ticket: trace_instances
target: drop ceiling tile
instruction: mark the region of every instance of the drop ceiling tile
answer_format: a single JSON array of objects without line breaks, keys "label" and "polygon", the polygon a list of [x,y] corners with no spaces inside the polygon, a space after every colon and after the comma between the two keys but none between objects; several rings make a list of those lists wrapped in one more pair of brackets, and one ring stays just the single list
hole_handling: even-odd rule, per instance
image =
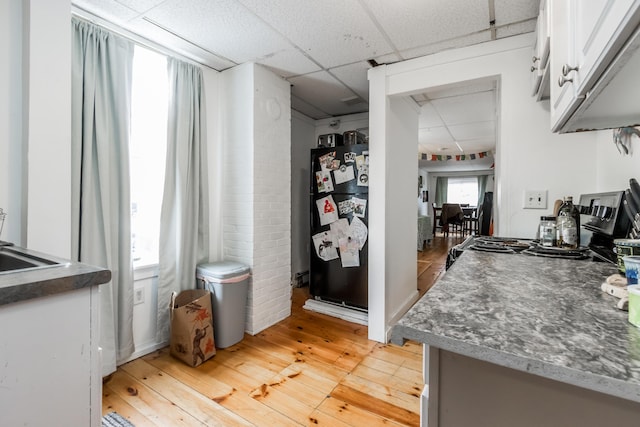
[{"label": "drop ceiling tile", "polygon": [[538,17],[540,1],[538,0],[494,0],[495,8],[496,25],[499,26]]},{"label": "drop ceiling tile", "polygon": [[400,8],[397,2],[385,0],[361,0],[373,14],[398,50],[405,50],[436,43],[484,30],[489,28],[489,2],[484,0],[406,1],[402,2]]},{"label": "drop ceiling tile", "polygon": [[291,100],[291,105],[292,109],[301,113],[314,120],[319,120],[325,118],[331,117],[331,115],[311,105],[305,101],[297,97],[292,95]]},{"label": "drop ceiling tile", "polygon": [[256,62],[266,66],[272,70],[276,74],[286,78],[293,76],[311,73],[313,72],[320,71],[321,68],[315,63],[294,47],[289,47],[291,48],[269,54],[265,57],[256,59]]},{"label": "drop ceiling tile", "polygon": [[369,101],[369,83],[367,73],[371,67],[366,61],[362,61],[356,63],[330,69],[330,73],[332,74],[346,85],[365,101]]},{"label": "drop ceiling tile", "polygon": [[429,55],[446,50],[460,48],[477,44],[490,41],[491,39],[491,34],[489,30],[488,30],[447,40],[441,42],[433,43],[410,49],[400,51],[400,55],[404,58],[409,59]]},{"label": "drop ceiling tile", "polygon": [[168,0],[149,12],[146,17],[164,28],[217,55],[239,64],[261,58],[267,57],[272,54],[291,48],[290,44],[281,36],[257,17],[249,12],[240,4],[233,0],[192,0],[187,2],[178,0]]},{"label": "drop ceiling tile", "polygon": [[452,97],[433,100],[432,103],[444,122],[449,125],[472,122],[495,121],[496,112],[495,107],[495,92],[492,91]]},{"label": "drop ceiling tile", "polygon": [[238,0],[289,40],[294,43],[326,69],[392,53],[392,48],[358,2],[338,0],[274,0],[266,2],[262,0]]},{"label": "drop ceiling tile", "polygon": [[72,5],[80,9],[79,14],[82,15],[82,10],[86,11],[94,15],[111,22],[120,25],[140,15],[136,11],[121,4],[113,0],[73,0]]},{"label": "drop ceiling tile", "polygon": [[432,104],[429,102],[421,106],[419,118],[419,129],[443,126],[445,126],[440,116]]},{"label": "drop ceiling tile", "polygon": [[140,18],[127,22],[123,27],[157,44],[168,48],[178,54],[197,62],[208,66],[216,70],[221,71],[238,65],[234,63],[218,56],[186,41]]},{"label": "drop ceiling tile", "polygon": [[332,115],[342,115],[365,111],[369,108],[367,104],[358,104],[350,106],[339,100],[352,97],[353,93],[326,71],[321,71],[315,73],[289,78],[288,81],[293,84],[292,95],[307,100],[313,100],[313,106],[323,111],[331,112]]},{"label": "drop ceiling tile", "polygon": [[454,146],[455,141],[454,140],[449,132],[446,127],[442,126],[437,127],[423,128],[419,129],[418,136],[419,143],[426,144],[426,143],[433,144],[440,146]]},{"label": "drop ceiling tile", "polygon": [[166,0],[116,0],[117,3],[120,3],[131,9],[141,13],[148,11],[153,8],[163,3]]},{"label": "drop ceiling tile", "polygon": [[495,122],[491,121],[486,122],[475,122],[449,126],[449,130],[455,140],[459,142],[469,140],[471,141],[476,140],[495,141]]}]

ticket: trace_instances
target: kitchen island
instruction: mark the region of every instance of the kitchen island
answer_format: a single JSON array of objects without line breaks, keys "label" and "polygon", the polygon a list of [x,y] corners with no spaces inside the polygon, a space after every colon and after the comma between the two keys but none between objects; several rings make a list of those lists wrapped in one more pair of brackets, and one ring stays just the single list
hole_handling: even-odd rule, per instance
[{"label": "kitchen island", "polygon": [[425,388],[421,413],[423,425],[436,426],[565,426],[640,425],[640,330],[627,322],[627,313],[616,308],[617,299],[601,291],[600,286],[606,277],[617,272],[616,265],[588,260],[571,260],[538,257],[521,254],[492,253],[467,250],[423,297],[405,315],[392,330],[392,342],[400,344],[407,339],[425,343]]},{"label": "kitchen island", "polygon": [[[46,425],[83,426],[101,426],[101,363],[98,344],[99,330],[99,285],[112,279],[109,270],[58,258],[21,248],[3,247],[0,252],[3,270],[0,275],[0,426],[42,426]],[[11,262],[28,264],[31,260],[37,266],[12,269],[7,267]]]}]

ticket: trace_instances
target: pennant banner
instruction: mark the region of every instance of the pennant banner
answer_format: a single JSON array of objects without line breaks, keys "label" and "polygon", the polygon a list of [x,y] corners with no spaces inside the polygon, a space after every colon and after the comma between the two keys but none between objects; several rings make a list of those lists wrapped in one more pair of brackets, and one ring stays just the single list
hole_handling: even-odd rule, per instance
[{"label": "pennant banner", "polygon": [[466,154],[457,155],[453,156],[449,155],[439,155],[433,154],[429,155],[424,153],[420,153],[420,160],[439,161],[447,161],[451,160],[460,161],[480,159],[491,156],[490,152],[485,151],[485,152]]}]

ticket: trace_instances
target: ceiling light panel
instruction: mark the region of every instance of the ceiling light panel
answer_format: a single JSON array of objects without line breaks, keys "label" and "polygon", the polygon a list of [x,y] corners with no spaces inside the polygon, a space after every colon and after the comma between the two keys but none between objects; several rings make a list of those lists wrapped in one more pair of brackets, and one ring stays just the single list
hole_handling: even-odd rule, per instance
[{"label": "ceiling light panel", "polygon": [[386,0],[361,0],[371,11],[395,45],[398,50],[404,50],[435,43],[487,29],[489,25],[489,18],[488,1],[448,0],[415,1],[404,1],[400,3]]},{"label": "ceiling light panel", "polygon": [[187,2],[178,0],[168,0],[145,15],[149,19],[199,46],[239,64],[260,58],[264,58],[272,54],[293,48],[285,39],[254,15],[247,12],[243,6],[234,0],[192,0]]},{"label": "ceiling light panel", "polygon": [[266,2],[262,0],[238,0],[244,5],[295,44],[325,68],[331,68],[392,53],[392,48],[362,8],[359,2],[338,0],[275,0]]}]

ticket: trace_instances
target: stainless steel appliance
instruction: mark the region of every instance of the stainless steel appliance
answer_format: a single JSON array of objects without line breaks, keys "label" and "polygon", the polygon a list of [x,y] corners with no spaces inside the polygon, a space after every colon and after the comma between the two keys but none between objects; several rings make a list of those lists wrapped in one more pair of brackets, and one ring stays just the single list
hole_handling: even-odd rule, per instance
[{"label": "stainless steel appliance", "polygon": [[591,234],[588,245],[596,258],[609,262],[616,263],[616,255],[614,251],[614,239],[627,237],[630,226],[630,221],[623,208],[625,197],[624,191],[615,191],[609,192],[586,194],[581,195],[579,201],[578,206],[582,226],[587,232]]},{"label": "stainless steel appliance", "polygon": [[333,133],[331,134],[324,134],[318,136],[318,147],[334,147],[343,145],[343,134]]}]

